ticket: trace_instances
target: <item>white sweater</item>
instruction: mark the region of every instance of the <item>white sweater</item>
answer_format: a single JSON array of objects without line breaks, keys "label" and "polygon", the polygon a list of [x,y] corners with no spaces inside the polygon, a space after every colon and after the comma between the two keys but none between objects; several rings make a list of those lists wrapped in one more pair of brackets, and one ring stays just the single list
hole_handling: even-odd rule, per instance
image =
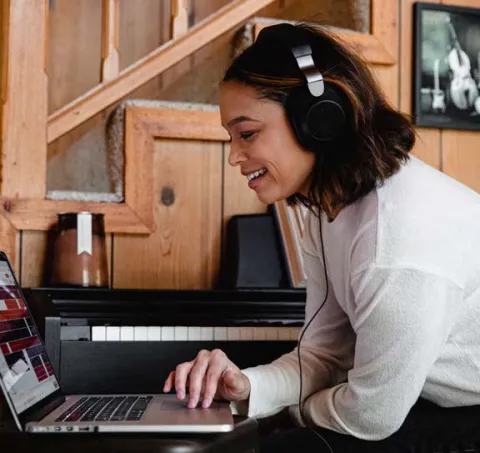
[{"label": "white sweater", "polygon": [[[362,439],[379,440],[393,434],[402,424],[412,406],[420,396],[443,406],[480,405],[480,195],[412,156],[397,174],[358,202],[342,210],[333,222],[322,221],[329,289],[328,301],[307,329],[301,344],[304,409],[308,422]],[[299,372],[297,349],[271,363],[243,370],[252,383],[247,415],[259,418],[277,413],[285,407],[291,407],[298,420]],[[318,217],[308,215],[305,227],[304,248],[307,282],[306,323],[325,299],[325,286]]]}]

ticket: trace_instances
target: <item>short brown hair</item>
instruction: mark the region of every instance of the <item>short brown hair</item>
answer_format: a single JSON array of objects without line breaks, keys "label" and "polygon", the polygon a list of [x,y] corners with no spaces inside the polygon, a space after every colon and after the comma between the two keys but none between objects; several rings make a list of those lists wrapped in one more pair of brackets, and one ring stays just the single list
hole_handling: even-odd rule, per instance
[{"label": "short brown hair", "polygon": [[[324,212],[331,218],[335,209],[355,202],[400,169],[402,162],[408,160],[408,154],[415,142],[415,134],[409,119],[391,106],[372,75],[367,65],[357,53],[324,27],[300,23],[286,28],[291,35],[292,47],[300,35],[311,47],[315,64],[323,75],[325,81],[336,85],[348,98],[351,113],[346,133],[332,144],[332,150],[318,149],[308,149],[317,156],[307,199],[298,193],[289,197],[288,202],[301,202],[311,208],[315,207]],[[301,84],[305,84],[305,80],[285,42],[290,36],[283,36],[283,40],[268,43],[257,41],[236,58],[225,74],[223,82],[236,81],[256,88],[261,98],[273,100],[285,106],[289,92]]]}]

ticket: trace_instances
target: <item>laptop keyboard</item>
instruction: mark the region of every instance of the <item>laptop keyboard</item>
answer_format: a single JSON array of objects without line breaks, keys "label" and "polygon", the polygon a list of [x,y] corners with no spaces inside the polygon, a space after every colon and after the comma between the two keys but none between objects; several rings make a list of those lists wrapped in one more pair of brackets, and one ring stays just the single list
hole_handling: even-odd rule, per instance
[{"label": "laptop keyboard", "polygon": [[90,397],[83,397],[70,407],[54,421],[59,422],[99,421],[101,422],[112,421],[136,421],[141,419],[153,397],[151,396],[92,396]]}]

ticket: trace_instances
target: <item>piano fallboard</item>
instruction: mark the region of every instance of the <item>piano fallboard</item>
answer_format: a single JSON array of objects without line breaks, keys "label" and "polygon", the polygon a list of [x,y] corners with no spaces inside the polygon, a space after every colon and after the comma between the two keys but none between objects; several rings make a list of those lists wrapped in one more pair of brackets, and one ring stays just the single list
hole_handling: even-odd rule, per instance
[{"label": "piano fallboard", "polygon": [[53,365],[64,391],[70,393],[159,392],[168,373],[179,363],[193,359],[200,349],[222,349],[241,368],[268,362],[294,348],[303,323],[305,296],[304,290],[239,290],[235,291],[209,290],[191,291],[159,290],[127,290],[60,288],[36,288],[24,290],[37,322],[41,319],[39,327]]}]

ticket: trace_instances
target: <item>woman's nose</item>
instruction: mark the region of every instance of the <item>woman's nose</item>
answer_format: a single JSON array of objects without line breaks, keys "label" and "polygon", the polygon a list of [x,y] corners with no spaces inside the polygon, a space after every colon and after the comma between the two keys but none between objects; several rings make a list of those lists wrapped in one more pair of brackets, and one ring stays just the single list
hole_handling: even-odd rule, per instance
[{"label": "woman's nose", "polygon": [[229,154],[228,161],[231,166],[236,166],[243,162],[247,159],[247,157],[243,150],[237,146],[232,143],[230,146],[230,150]]}]

